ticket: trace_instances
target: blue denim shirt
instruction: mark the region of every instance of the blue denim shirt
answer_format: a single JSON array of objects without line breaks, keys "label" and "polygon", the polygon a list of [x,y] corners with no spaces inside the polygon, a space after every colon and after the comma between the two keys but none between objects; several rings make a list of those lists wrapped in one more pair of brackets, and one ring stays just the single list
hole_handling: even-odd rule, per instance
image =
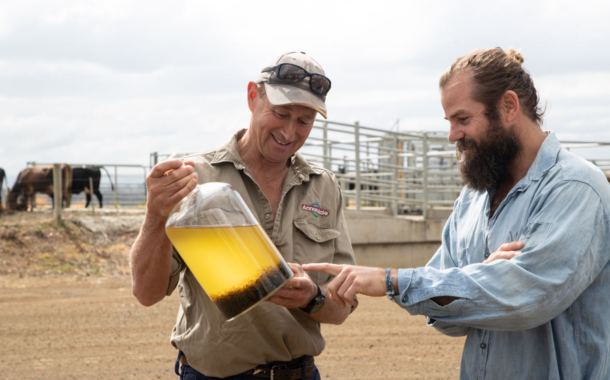
[{"label": "blue denim shirt", "polygon": [[[568,379],[610,380],[610,187],[601,171],[582,159],[562,149],[555,135],[551,133],[547,137],[527,174],[510,192],[490,219],[490,194],[464,188],[444,229],[441,246],[426,267],[398,271],[399,294],[394,301],[412,314],[428,315],[430,325],[448,336],[467,336],[462,357],[460,379]],[[516,240],[525,242],[523,254],[512,259],[483,264],[486,254],[495,252],[502,244]],[[437,296],[452,296],[460,298],[443,308],[430,299]]]}]

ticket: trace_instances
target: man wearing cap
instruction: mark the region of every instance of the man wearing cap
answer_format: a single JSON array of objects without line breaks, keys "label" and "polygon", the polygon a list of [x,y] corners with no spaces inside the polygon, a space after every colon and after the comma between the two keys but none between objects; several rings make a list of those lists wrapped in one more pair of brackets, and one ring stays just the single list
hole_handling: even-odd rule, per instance
[{"label": "man wearing cap", "polygon": [[[177,287],[181,305],[170,341],[179,351],[176,369],[183,379],[257,379],[264,378],[287,379],[320,379],[319,373],[312,359],[324,350],[325,342],[320,331],[320,323],[341,324],[352,310],[324,300],[328,294],[326,285],[331,276],[321,273],[306,274],[298,264],[312,262],[351,264],[355,262],[342,211],[342,197],[337,180],[331,172],[307,162],[298,151],[308,138],[317,113],[326,118],[325,98],[330,88],[330,81],[319,64],[305,53],[293,52],[282,55],[264,68],[256,81],[247,84],[247,102],[252,114],[249,128],[237,132],[230,141],[220,148],[157,164],[146,179],[148,189],[146,215],[141,231],[132,248],[131,263],[134,294],[142,305],[150,306],[160,301]],[[223,182],[230,184],[237,190],[295,274],[288,284],[263,303],[231,322],[226,322],[172,246],[165,234],[164,226],[173,207],[200,183]]]}]

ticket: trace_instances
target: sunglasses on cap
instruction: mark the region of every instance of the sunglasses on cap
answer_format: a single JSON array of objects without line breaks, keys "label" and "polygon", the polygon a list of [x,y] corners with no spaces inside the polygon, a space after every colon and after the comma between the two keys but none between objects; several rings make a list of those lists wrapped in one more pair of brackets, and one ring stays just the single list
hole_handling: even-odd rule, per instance
[{"label": "sunglasses on cap", "polygon": [[275,66],[265,68],[260,72],[275,72],[277,78],[288,83],[294,84],[302,82],[306,77],[310,77],[309,86],[313,92],[324,97],[328,93],[331,87],[331,83],[330,79],[323,75],[314,73],[310,73],[301,67],[290,63],[282,63]]}]

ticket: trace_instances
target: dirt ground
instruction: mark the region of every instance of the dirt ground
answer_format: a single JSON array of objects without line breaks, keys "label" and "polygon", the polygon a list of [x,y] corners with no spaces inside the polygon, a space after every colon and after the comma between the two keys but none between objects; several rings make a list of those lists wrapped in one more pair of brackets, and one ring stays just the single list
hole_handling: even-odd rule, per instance
[{"label": "dirt ground", "polygon": [[[129,247],[136,235],[140,216],[123,214],[119,217],[73,213],[66,216],[63,223],[55,223],[47,211],[0,216],[0,362],[0,379],[176,379],[173,369],[176,353],[169,341],[179,302],[175,295],[152,307],[147,308],[139,305],[131,293],[128,260]],[[463,339],[448,338],[425,326],[424,317],[413,317],[386,299],[362,297],[358,310],[341,326],[323,325],[323,332],[327,340],[327,348],[316,361],[324,379],[457,379]]]}]

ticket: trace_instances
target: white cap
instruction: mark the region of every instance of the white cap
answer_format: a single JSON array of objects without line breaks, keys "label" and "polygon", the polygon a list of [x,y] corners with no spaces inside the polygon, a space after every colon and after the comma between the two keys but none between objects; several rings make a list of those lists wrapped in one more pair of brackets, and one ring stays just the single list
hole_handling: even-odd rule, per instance
[{"label": "white cap", "polygon": [[[264,83],[266,94],[271,104],[276,105],[285,105],[290,104],[306,106],[315,110],[321,114],[324,118],[328,118],[325,103],[325,96],[313,92],[309,86],[310,77],[299,83],[288,83],[277,78],[274,72],[262,72],[257,79],[255,83]],[[281,63],[290,63],[301,67],[311,73],[325,75],[324,71],[321,66],[312,58],[303,52],[290,52],[282,55],[268,65],[270,68]]]}]

